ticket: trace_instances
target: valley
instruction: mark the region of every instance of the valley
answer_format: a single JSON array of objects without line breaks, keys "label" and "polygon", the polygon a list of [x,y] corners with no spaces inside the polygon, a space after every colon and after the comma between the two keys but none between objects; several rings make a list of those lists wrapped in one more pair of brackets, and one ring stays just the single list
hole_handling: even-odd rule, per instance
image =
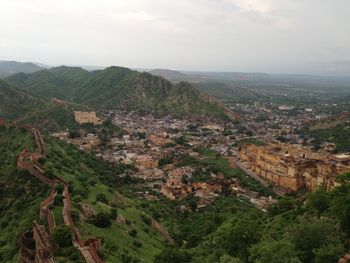
[{"label": "valley", "polygon": [[[233,84],[229,76],[223,74],[222,84],[202,79],[191,84],[180,81],[174,84],[163,78],[118,67],[89,72],[80,68],[58,67],[28,74],[21,73],[6,77],[0,84],[2,94],[1,115],[3,119],[0,136],[5,143],[1,180],[5,205],[1,207],[3,234],[0,244],[0,257],[7,262],[109,262],[270,262],[272,252],[275,258],[273,262],[334,262],[343,257],[350,249],[347,244],[347,200],[349,184],[350,160],[345,135],[340,141],[338,135],[326,135],[329,131],[346,132],[348,103],[342,93],[347,89],[339,87],[336,92],[321,88],[304,88],[310,95],[307,100],[300,89],[286,86],[248,88],[241,84]],[[25,190],[15,199],[12,192],[18,187]],[[8,243],[7,231],[17,239],[14,243]],[[23,206],[27,209],[22,211],[12,210]],[[10,177],[15,183],[7,186]],[[316,234],[319,242],[313,241]],[[249,81],[240,79],[237,83]]]},{"label": "valley", "polygon": [[116,1],[106,0],[63,0],[55,1],[33,0],[1,0],[0,8],[0,263],[350,263],[350,1],[254,0],[183,0],[175,1],[141,0]]}]

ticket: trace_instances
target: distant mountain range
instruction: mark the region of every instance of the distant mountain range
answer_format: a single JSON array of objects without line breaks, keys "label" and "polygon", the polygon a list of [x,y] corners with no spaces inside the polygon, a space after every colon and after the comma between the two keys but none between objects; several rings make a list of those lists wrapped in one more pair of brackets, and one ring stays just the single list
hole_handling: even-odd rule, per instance
[{"label": "distant mountain range", "polygon": [[344,84],[349,85],[350,81],[350,76],[329,76],[325,75],[325,76],[302,74],[271,74],[255,72],[250,73],[244,72],[218,72],[190,71],[180,71],[165,69],[156,69],[152,70],[147,71],[154,75],[161,76],[168,79],[173,82],[186,81],[197,83],[212,81],[236,81],[240,82],[245,83],[253,81],[268,82],[297,83],[302,83],[309,84],[311,83],[328,85],[333,83],[340,84]]},{"label": "distant mountain range", "polygon": [[331,91],[350,88],[350,77],[338,76],[297,75],[287,74],[246,73],[240,72],[207,72],[185,71],[179,71],[164,69],[149,70],[149,72],[155,75],[164,77],[175,83],[183,81],[195,83],[197,87],[208,94],[217,98],[223,101],[239,103],[258,100],[256,99],[266,98],[266,91],[272,88],[284,92],[286,88],[291,89],[297,88],[309,89],[321,89]]},{"label": "distant mountain range", "polygon": [[21,63],[23,62],[9,61],[0,61],[0,78],[8,76],[14,74],[22,72],[25,73],[31,73],[44,69],[44,67],[31,62],[27,62]]},{"label": "distant mountain range", "polygon": [[194,86],[185,82],[174,84],[164,78],[152,75],[148,73],[131,70],[127,68],[113,66],[102,70],[98,70],[89,72],[81,68],[62,66],[39,71],[30,74],[20,73],[4,78],[7,82],[16,87],[34,94],[42,98],[50,98],[55,97],[60,99],[79,103],[90,106],[96,109],[106,110],[111,109],[121,109],[129,111],[149,112],[161,116],[169,114],[179,117],[198,115],[203,115],[212,116],[220,118],[235,118],[234,114],[218,101],[210,96],[200,91]]}]

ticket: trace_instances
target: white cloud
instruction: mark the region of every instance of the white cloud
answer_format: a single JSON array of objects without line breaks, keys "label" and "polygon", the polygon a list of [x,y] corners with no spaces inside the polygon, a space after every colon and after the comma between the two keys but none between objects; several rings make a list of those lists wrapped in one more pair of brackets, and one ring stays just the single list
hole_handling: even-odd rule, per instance
[{"label": "white cloud", "polygon": [[272,11],[274,6],[273,5],[273,1],[269,0],[228,0],[237,6],[241,9],[245,11],[253,11],[261,13],[264,13]]},{"label": "white cloud", "polygon": [[120,15],[121,18],[129,20],[134,20],[145,21],[147,22],[157,20],[157,17],[147,12],[143,11],[138,11],[136,12],[127,12],[123,14]]},{"label": "white cloud", "polygon": [[103,0],[1,0],[0,19],[0,59],[34,60],[46,63],[91,64],[107,65],[114,64],[137,67],[160,67],[196,69],[239,70],[250,70],[255,71],[280,70],[280,65],[304,63],[308,61],[350,59],[350,18],[347,13],[350,8],[350,0],[325,1],[313,0],[179,0],[175,1],[153,0],[131,0],[125,1]]}]

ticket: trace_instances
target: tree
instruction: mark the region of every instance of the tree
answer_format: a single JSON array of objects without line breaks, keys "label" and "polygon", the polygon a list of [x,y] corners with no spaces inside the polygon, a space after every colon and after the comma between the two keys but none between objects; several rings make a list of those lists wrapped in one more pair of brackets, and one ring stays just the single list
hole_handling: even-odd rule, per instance
[{"label": "tree", "polygon": [[330,206],[331,201],[329,196],[323,189],[319,189],[313,193],[310,194],[307,203],[309,207],[316,210],[319,215],[328,209]]},{"label": "tree", "polygon": [[340,234],[337,230],[335,226],[335,222],[323,221],[316,218],[310,219],[302,219],[297,223],[292,226],[289,231],[286,235],[289,239],[294,245],[298,252],[299,257],[302,262],[313,262],[315,256],[314,252],[326,245],[331,245],[331,246],[340,244]]},{"label": "tree", "polygon": [[266,240],[255,245],[251,248],[250,253],[250,261],[258,263],[301,263],[297,255],[297,251],[294,246],[290,241],[286,240],[282,240],[276,241]]},{"label": "tree", "polygon": [[350,236],[350,223],[349,225],[350,219],[350,184],[345,182],[343,182],[343,184],[335,189],[332,193],[332,206],[330,210],[336,217],[338,220],[340,224],[342,230],[349,236]]},{"label": "tree", "polygon": [[242,263],[244,262],[240,259],[235,257],[232,257],[228,255],[223,255],[220,259],[220,263]]},{"label": "tree", "polygon": [[76,130],[73,130],[69,132],[69,138],[72,139],[80,137],[80,132]]},{"label": "tree", "polygon": [[90,223],[91,223],[96,226],[102,228],[106,228],[110,226],[111,224],[110,216],[108,214],[100,212],[100,213],[97,214],[90,219]]},{"label": "tree", "polygon": [[315,250],[315,258],[314,262],[316,263],[320,263],[337,262],[338,259],[345,254],[345,251],[343,246],[339,243],[340,244],[327,244]]},{"label": "tree", "polygon": [[281,198],[277,203],[273,205],[268,208],[269,214],[273,216],[273,215],[277,215],[293,209],[297,206],[296,200],[292,197],[289,197],[288,196]]},{"label": "tree", "polygon": [[342,230],[347,233],[348,236],[350,236],[350,223],[349,225],[350,219],[350,204],[347,204],[342,210],[338,212],[338,219],[339,219]]},{"label": "tree", "polygon": [[249,248],[254,244],[257,243],[260,237],[260,222],[258,217],[254,214],[246,214],[228,223],[221,226],[213,240],[214,245],[218,248],[223,250],[227,253],[232,256],[237,256],[241,259],[247,261],[249,253],[248,252]]},{"label": "tree", "polygon": [[102,123],[103,127],[109,128],[107,127],[111,127],[113,124],[111,119],[109,118],[107,118],[104,122],[103,120],[103,125]]},{"label": "tree", "polygon": [[114,220],[117,218],[117,209],[116,208],[112,208],[110,213],[110,217],[113,221]]},{"label": "tree", "polygon": [[154,263],[188,263],[191,261],[191,257],[187,252],[174,248],[164,248],[161,253],[154,258]]},{"label": "tree", "polygon": [[96,195],[96,202],[101,202],[107,204],[108,204],[108,200],[106,196],[104,195],[106,194],[100,193]]},{"label": "tree", "polygon": [[56,244],[60,247],[67,247],[72,245],[72,228],[66,225],[57,225],[53,230],[51,235],[54,242]]}]

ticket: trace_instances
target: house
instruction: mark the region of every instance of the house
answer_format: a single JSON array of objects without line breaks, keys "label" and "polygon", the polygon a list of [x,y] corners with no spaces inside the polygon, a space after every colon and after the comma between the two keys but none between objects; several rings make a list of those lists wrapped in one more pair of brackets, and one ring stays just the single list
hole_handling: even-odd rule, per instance
[{"label": "house", "polygon": [[75,121],[79,123],[79,125],[91,123],[90,124],[98,125],[102,124],[102,120],[98,117],[96,116],[96,112],[90,112],[78,111],[74,111]]}]

